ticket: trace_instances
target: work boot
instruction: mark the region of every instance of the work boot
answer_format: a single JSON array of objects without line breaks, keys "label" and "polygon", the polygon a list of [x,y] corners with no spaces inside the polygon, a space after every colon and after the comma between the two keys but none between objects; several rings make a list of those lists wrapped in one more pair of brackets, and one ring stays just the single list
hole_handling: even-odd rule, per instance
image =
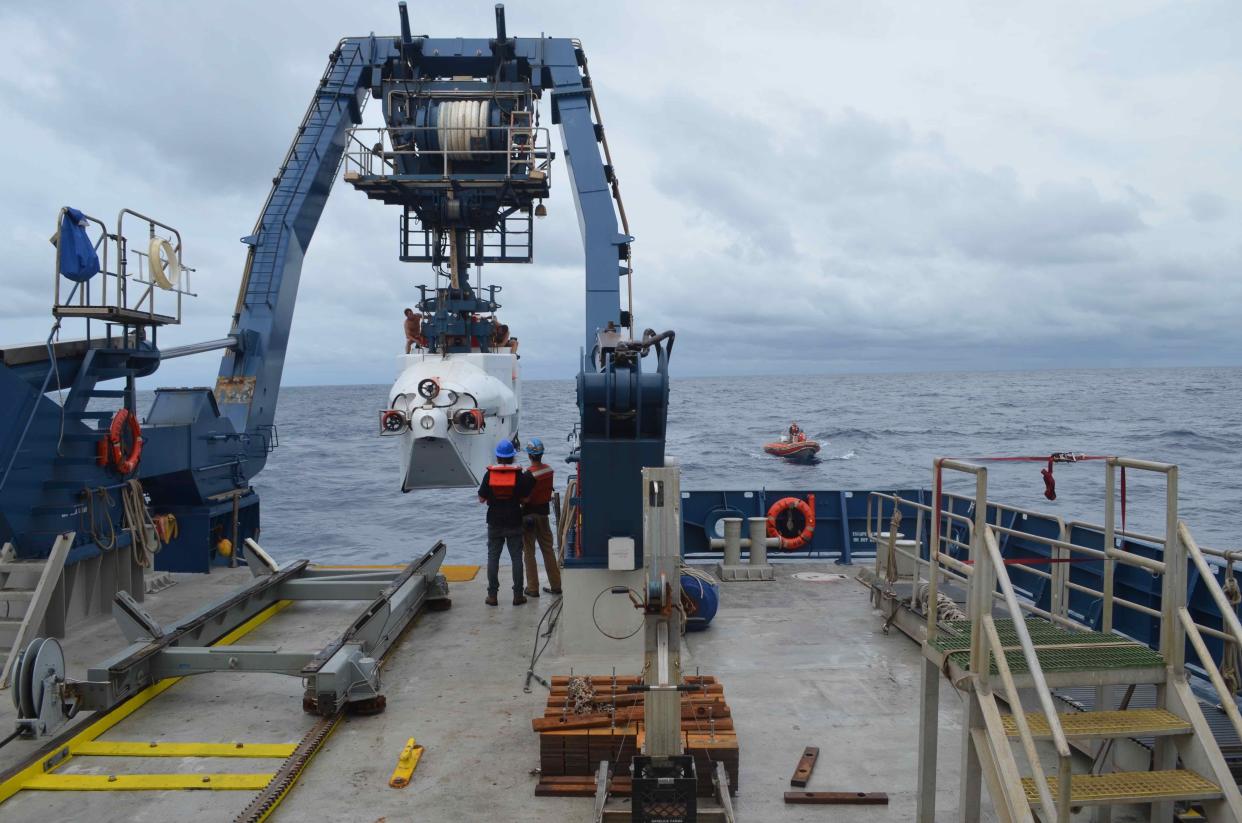
[{"label": "work boot", "polygon": [[537,598],[540,597],[540,593],[537,588],[536,590],[525,590],[524,593],[527,597]]},{"label": "work boot", "polygon": [[487,596],[485,600],[485,603],[490,606],[498,606],[498,599],[496,595],[492,594]]},{"label": "work boot", "polygon": [[562,590],[559,588],[553,588],[545,586],[543,589],[544,592],[558,596],[562,594]]},{"label": "work boot", "polygon": [[527,598],[523,595],[519,594],[514,596],[513,603],[514,606],[525,604],[527,602]]}]

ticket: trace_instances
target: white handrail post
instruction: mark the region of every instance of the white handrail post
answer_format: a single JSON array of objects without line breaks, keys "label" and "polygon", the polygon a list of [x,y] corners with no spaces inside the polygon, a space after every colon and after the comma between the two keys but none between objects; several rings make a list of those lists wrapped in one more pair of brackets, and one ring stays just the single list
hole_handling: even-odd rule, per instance
[{"label": "white handrail post", "polygon": [[1109,458],[1106,462],[1104,527],[1103,594],[1101,630],[1106,633],[1111,632],[1113,627],[1113,608],[1115,561],[1113,554],[1115,547],[1115,482],[1116,468],[1114,458]]},{"label": "white handrail post", "polygon": [[986,615],[982,621],[990,645],[997,650],[996,659],[998,671],[1006,691],[1006,699],[1012,710],[1012,715],[1022,743],[1044,814],[1051,819],[1056,819],[1056,806],[1049,789],[1048,781],[1039,756],[1026,714],[1022,709],[1019,691],[1016,686],[1007,660],[1001,651],[1002,645],[992,615]]},{"label": "white handrail post", "polygon": [[[996,586],[996,570],[985,544],[988,531],[987,512],[987,468],[979,467],[975,475],[975,507],[970,559],[973,563],[970,586],[971,649],[971,670],[978,675],[984,684],[988,684],[990,673],[990,662],[987,656],[986,641],[982,627],[982,616],[991,613],[993,596]],[[1014,614],[1013,619],[1017,621],[1022,619],[1020,614]]]},{"label": "white handrail post", "polygon": [[1173,466],[1167,472],[1166,485],[1165,571],[1162,590],[1162,607],[1160,651],[1172,673],[1179,677],[1183,674],[1185,657],[1185,635],[1179,626],[1178,609],[1185,605],[1186,595],[1187,564],[1185,550],[1182,544],[1178,528],[1178,468]]},{"label": "white handrail post", "polygon": [[[928,593],[926,642],[931,643],[936,639],[938,628],[936,617],[937,609],[939,561],[942,521],[941,513],[942,497],[942,458],[935,458],[933,462],[933,480],[932,525],[929,541]],[[914,586],[917,594],[917,578]]]}]

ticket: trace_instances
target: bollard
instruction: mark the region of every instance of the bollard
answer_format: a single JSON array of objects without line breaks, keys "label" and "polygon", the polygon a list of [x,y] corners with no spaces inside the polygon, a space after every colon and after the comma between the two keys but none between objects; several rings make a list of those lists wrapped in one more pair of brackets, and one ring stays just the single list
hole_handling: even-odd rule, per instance
[{"label": "bollard", "polygon": [[723,561],[725,565],[739,565],[741,561],[741,518],[723,518],[724,548]]},{"label": "bollard", "polygon": [[749,561],[751,566],[767,566],[767,531],[768,521],[766,517],[752,517],[748,519],[749,539]]}]

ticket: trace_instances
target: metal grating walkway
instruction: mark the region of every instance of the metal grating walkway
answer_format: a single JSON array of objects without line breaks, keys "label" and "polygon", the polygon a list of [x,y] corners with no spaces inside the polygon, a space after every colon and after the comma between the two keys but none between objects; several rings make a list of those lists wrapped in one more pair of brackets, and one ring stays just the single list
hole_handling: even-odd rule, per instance
[{"label": "metal grating walkway", "polygon": [[[1067,738],[1095,738],[1128,737],[1139,738],[1189,733],[1193,730],[1191,725],[1167,710],[1150,708],[1120,711],[1080,712],[1059,713],[1058,717]],[[1051,731],[1046,718],[1042,712],[1027,712],[1026,719],[1032,734],[1038,738],[1051,738]],[[1018,735],[1017,723],[1012,715],[1005,715],[1002,720],[1006,734],[1012,738]]]},{"label": "metal grating walkway", "polygon": [[[1186,770],[1148,772],[1117,772],[1100,775],[1075,775],[1072,780],[1072,803],[1077,805],[1120,803],[1146,803],[1164,800],[1212,799],[1221,795],[1218,786],[1195,772]],[[1025,777],[1022,781],[1026,798],[1033,804],[1039,802],[1035,779]],[[1058,782],[1056,778],[1048,778],[1048,784],[1052,794],[1056,795]]]},{"label": "metal grating walkway", "polygon": [[[1161,656],[1147,646],[1120,635],[1065,628],[1039,618],[1027,618],[1026,624],[1043,670],[1047,672],[1063,672],[1163,667],[1164,662]],[[930,645],[947,655],[954,664],[963,667],[969,665],[970,621],[951,621]],[[1016,674],[1029,673],[1011,618],[995,620],[1001,642],[1007,647],[1005,654],[1011,670]],[[991,672],[998,673],[993,659]]]}]

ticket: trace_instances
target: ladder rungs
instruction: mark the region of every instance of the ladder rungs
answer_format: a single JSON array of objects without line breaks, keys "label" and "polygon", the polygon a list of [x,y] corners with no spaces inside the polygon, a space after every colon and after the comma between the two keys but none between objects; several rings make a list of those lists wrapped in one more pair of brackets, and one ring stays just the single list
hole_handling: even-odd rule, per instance
[{"label": "ladder rungs", "polygon": [[46,564],[42,559],[35,561],[22,561],[0,562],[0,574],[21,573],[28,573],[32,572],[41,574]]},{"label": "ladder rungs", "polygon": [[[1057,714],[1067,739],[1141,738],[1191,733],[1192,727],[1188,722],[1165,710],[1152,708],[1117,711],[1078,711]],[[1026,719],[1032,734],[1036,739],[1051,739],[1052,733],[1043,712],[1027,712]],[[1006,734],[1011,737],[1018,737],[1017,723],[1012,715],[1002,717]]]},{"label": "ladder rungs", "polygon": [[[1073,775],[1070,801],[1075,805],[1139,804],[1173,800],[1190,800],[1213,799],[1221,796],[1220,787],[1195,772],[1187,770],[1140,772],[1116,772],[1099,775]],[[1034,778],[1022,778],[1023,788],[1029,802],[1033,805],[1040,802]],[[1049,777],[1048,783],[1053,797],[1057,795],[1057,778]]]},{"label": "ladder rungs", "polygon": [[0,589],[0,602],[28,602],[32,600],[36,591],[32,589]]}]

